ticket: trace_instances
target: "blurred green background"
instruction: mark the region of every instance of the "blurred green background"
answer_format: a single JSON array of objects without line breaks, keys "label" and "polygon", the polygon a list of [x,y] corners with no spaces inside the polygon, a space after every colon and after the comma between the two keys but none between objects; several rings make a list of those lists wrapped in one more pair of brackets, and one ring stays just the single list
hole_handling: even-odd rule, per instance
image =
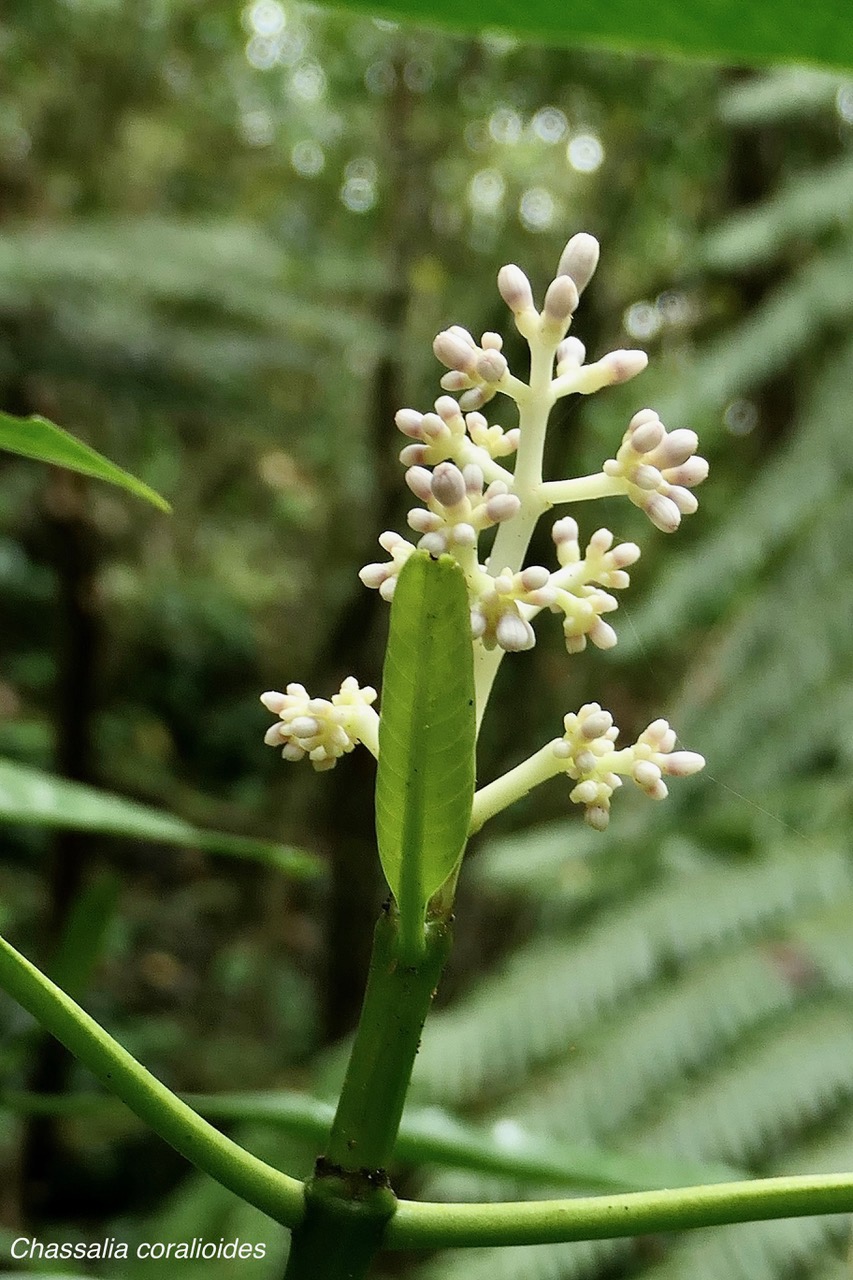
[{"label": "blurred green background", "polygon": [[[148,843],[5,824],[0,852],[0,924],[10,940],[54,973],[72,938],[82,1002],[176,1090],[303,1089],[333,1097],[344,1038],[357,1014],[373,919],[382,895],[372,837],[372,760],[359,751],[322,776],[265,750],[259,692],[298,680],[327,697],[347,674],[378,685],[388,608],[356,579],[383,528],[401,527],[407,505],[392,414],[404,404],[426,410],[439,390],[431,337],[449,323],[504,331],[518,370],[524,357],[493,283],[504,261],[520,262],[541,294],[569,234],[588,229],[602,240],[602,264],[575,323],[591,354],[640,345],[652,359],[641,381],[558,407],[547,458],[551,478],[599,469],[637,408],[652,403],[670,427],[693,426],[713,467],[696,515],[669,539],[623,502],[578,510],[584,534],[604,523],[644,549],[615,619],[618,649],[566,658],[559,627],[542,624],[536,649],[504,663],[480,753],[484,782],[557,733],[561,714],[595,697],[629,736],[666,714],[709,767],[660,806],[620,793],[605,837],[585,829],[560,782],[532,795],[476,842],[460,896],[456,952],[417,1066],[414,1099],[478,1122],[511,1148],[515,1128],[626,1153],[670,1155],[759,1172],[853,1167],[853,866],[846,834],[853,803],[853,79],[797,67],[765,71],[525,45],[503,35],[458,38],[273,0],[240,5],[212,0],[13,0],[0,19],[0,410],[49,416],[167,495],[171,519],[107,487],[4,455],[0,459],[0,755],[164,808],[202,826],[294,844],[322,855],[325,876],[297,881],[261,865]],[[11,1240],[235,1238],[267,1243],[264,1262],[180,1263],[181,1276],[280,1275],[286,1234],[187,1166],[119,1107],[74,1106],[94,1085],[6,997],[0,997],[0,1270],[16,1272]],[[450,1280],[844,1276],[845,1220],[810,1219],[661,1238],[384,1261],[381,1274]],[[447,1170],[402,1167],[397,1180],[408,1195],[500,1198],[583,1190],[583,1181],[535,1186]],[[313,1147],[274,1126],[228,1129],[292,1173],[310,1169]],[[105,1262],[75,1275],[173,1275],[174,1264]],[[71,1098],[39,1115],[19,1095],[35,1090]],[[511,406],[494,402],[491,419],[513,426]],[[547,527],[531,554],[547,563]]]}]

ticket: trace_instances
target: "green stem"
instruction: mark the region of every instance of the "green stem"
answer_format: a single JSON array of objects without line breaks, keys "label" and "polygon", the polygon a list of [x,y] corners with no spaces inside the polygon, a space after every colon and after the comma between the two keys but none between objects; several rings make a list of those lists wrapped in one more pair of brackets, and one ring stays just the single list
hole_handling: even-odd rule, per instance
[{"label": "green stem", "polygon": [[853,1173],[772,1178],[617,1195],[545,1201],[480,1204],[416,1203],[401,1200],[385,1234],[382,1246],[394,1249],[423,1249],[515,1246],[634,1236],[658,1232],[771,1219],[853,1212]]},{"label": "green stem", "polygon": [[303,1184],[284,1175],[242,1149],[198,1115],[152,1075],[79,1006],[9,944],[0,937],[0,986],[85,1064],[102,1083],[183,1156],[230,1190],[286,1226],[295,1226],[304,1214]]},{"label": "green stem", "polygon": [[361,1014],[325,1156],[318,1161],[313,1180],[306,1186],[306,1217],[294,1234],[285,1280],[358,1280],[365,1275],[397,1204],[385,1171],[391,1160],[423,1026],[451,946],[451,928],[448,919],[428,921],[424,931],[425,946],[417,963],[404,962],[397,911],[392,907],[383,910],[376,927],[369,974]]}]

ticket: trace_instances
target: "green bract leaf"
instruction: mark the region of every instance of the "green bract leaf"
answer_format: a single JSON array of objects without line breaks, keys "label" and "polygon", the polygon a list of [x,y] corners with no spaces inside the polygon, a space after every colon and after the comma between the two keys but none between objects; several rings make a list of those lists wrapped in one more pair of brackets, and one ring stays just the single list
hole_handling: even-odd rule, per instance
[{"label": "green bract leaf", "polygon": [[380,749],[376,791],[376,822],[380,861],[401,913],[401,932],[408,945],[422,937],[424,915],[429,900],[453,870],[464,849],[471,811],[474,785],[475,724],[472,647],[467,592],[462,569],[448,556],[435,561],[426,552],[413,554],[401,571],[391,610],[390,631],[383,676],[379,737]]},{"label": "green bract leaf", "polygon": [[310,854],[301,850],[249,837],[200,829],[184,820],[122,797],[48,774],[8,760],[0,760],[0,821],[13,822],[109,834],[198,849],[211,853],[246,858],[264,863],[288,874],[309,876],[319,874],[321,863]]},{"label": "green bract leaf", "polygon": [[747,5],[734,0],[649,0],[641,6],[633,0],[612,0],[604,5],[597,0],[577,0],[570,6],[547,0],[497,0],[485,9],[461,0],[334,0],[335,6],[461,31],[505,31],[519,36],[540,38],[557,45],[596,44],[620,50],[636,49],[743,62],[799,60],[838,67],[853,65],[853,27],[844,7],[835,0],[820,0],[806,7],[797,0],[751,0]]},{"label": "green bract leaf", "polygon": [[170,504],[151,488],[126,471],[111,462],[67,432],[41,417],[34,416],[23,419],[0,413],[0,448],[18,455],[60,466],[116,485],[151,503],[164,512],[171,512]]}]

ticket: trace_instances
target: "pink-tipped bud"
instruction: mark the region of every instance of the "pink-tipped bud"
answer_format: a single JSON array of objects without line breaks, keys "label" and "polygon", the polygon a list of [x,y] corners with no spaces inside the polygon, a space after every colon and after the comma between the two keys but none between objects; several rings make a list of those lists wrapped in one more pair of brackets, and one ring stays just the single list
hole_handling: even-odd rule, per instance
[{"label": "pink-tipped bud", "polygon": [[427,446],[420,444],[413,444],[405,447],[400,453],[399,457],[402,464],[406,466],[421,465],[427,460]]},{"label": "pink-tipped bud", "polygon": [[545,297],[543,311],[544,315],[551,324],[562,327],[567,322],[574,312],[578,304],[578,290],[573,279],[568,274],[561,274],[556,277],[548,287]]},{"label": "pink-tipped bud", "polygon": [[581,731],[584,738],[590,741],[602,736],[612,727],[613,721],[609,712],[601,710],[586,716],[582,722]]},{"label": "pink-tipped bud", "polygon": [[686,429],[678,429],[669,433],[662,442],[656,452],[655,461],[661,468],[676,467],[685,463],[695,452],[698,446],[698,437],[694,431]]},{"label": "pink-tipped bud", "polygon": [[702,483],[707,477],[710,468],[707,460],[697,455],[689,457],[681,466],[665,469],[664,478],[671,484],[688,487],[692,487]]},{"label": "pink-tipped bud", "polygon": [[667,495],[676,505],[682,514],[693,514],[698,508],[699,503],[696,497],[689,489],[678,486],[670,486],[667,491]]},{"label": "pink-tipped bud", "polygon": [[284,708],[286,704],[286,695],[276,691],[268,691],[260,695],[260,701],[267,710],[273,714],[279,714]]},{"label": "pink-tipped bud", "polygon": [[476,360],[476,371],[480,378],[489,383],[498,383],[506,373],[508,368],[507,360],[500,351],[489,350],[481,353]]},{"label": "pink-tipped bud", "polygon": [[665,434],[665,427],[656,417],[641,423],[630,431],[630,443],[633,450],[642,455],[651,452],[661,443]]},{"label": "pink-tipped bud", "polygon": [[535,644],[535,634],[531,625],[515,613],[505,613],[499,618],[496,628],[496,638],[499,646],[507,652],[516,652],[531,649]]},{"label": "pink-tipped bud", "polygon": [[583,292],[595,272],[598,262],[600,249],[598,241],[589,233],[578,233],[569,240],[562,253],[558,267],[558,275],[570,276],[575,284],[579,295]]},{"label": "pink-tipped bud", "polygon": [[423,419],[423,414],[413,409],[400,409],[395,416],[395,422],[399,430],[404,434],[414,439],[420,439]]},{"label": "pink-tipped bud", "polygon": [[583,362],[586,356],[586,350],[584,344],[573,335],[562,340],[557,348],[556,357],[557,364],[560,369],[571,367],[579,367]]},{"label": "pink-tipped bud", "polygon": [[590,640],[599,648],[605,650],[614,647],[617,643],[617,635],[613,628],[599,617],[595,622],[588,632]]},{"label": "pink-tipped bud", "polygon": [[611,553],[611,562],[618,569],[623,569],[635,563],[640,558],[641,552],[640,547],[636,544],[629,542],[624,542],[615,547]]},{"label": "pink-tipped bud", "polygon": [[692,775],[704,768],[706,762],[701,754],[689,751],[679,751],[668,754],[662,764],[663,770],[667,775],[681,777]]},{"label": "pink-tipped bud", "polygon": [[649,464],[639,464],[630,470],[629,477],[631,482],[641,489],[648,491],[656,491],[661,484],[663,479],[660,471],[655,467]]},{"label": "pink-tipped bud", "polygon": [[414,466],[408,469],[405,474],[406,483],[415,496],[424,501],[428,501],[432,493],[432,474],[426,467]]},{"label": "pink-tipped bud", "polygon": [[521,507],[520,499],[514,494],[497,494],[486,502],[485,510],[489,520],[493,523],[501,523],[512,518],[517,515]]},{"label": "pink-tipped bud", "polygon": [[459,400],[459,407],[466,412],[479,409],[489,398],[484,390],[478,386],[469,390],[464,391]]},{"label": "pink-tipped bud", "polygon": [[501,268],[498,275],[498,288],[502,298],[514,314],[534,308],[533,296],[530,282],[522,270],[514,264],[508,264]]},{"label": "pink-tipped bud", "polygon": [[589,549],[598,554],[601,555],[609,551],[613,544],[614,538],[613,534],[605,528],[596,531],[589,540]]},{"label": "pink-tipped bud", "polygon": [[443,462],[436,467],[432,475],[431,484],[432,496],[445,507],[454,507],[464,500],[466,492],[465,481],[461,471],[455,464],[448,462]]},{"label": "pink-tipped bud", "polygon": [[467,493],[472,496],[478,496],[482,495],[484,483],[484,477],[482,469],[478,465],[471,463],[462,468],[462,472],[465,483]]},{"label": "pink-tipped bud", "polygon": [[446,391],[458,392],[471,386],[471,380],[467,374],[459,370],[453,369],[441,376],[440,385]]},{"label": "pink-tipped bud", "polygon": [[638,350],[624,350],[620,349],[609,353],[603,357],[600,363],[606,368],[609,375],[610,384],[615,385],[623,383],[638,375],[647,367],[648,357],[646,353]]},{"label": "pink-tipped bud", "polygon": [[680,526],[681,514],[677,506],[670,498],[656,492],[651,494],[644,504],[644,509],[649,518],[656,527],[663,532],[672,533]]},{"label": "pink-tipped bud", "polygon": [[579,532],[577,522],[571,517],[566,516],[556,521],[552,529],[552,538],[556,544],[567,542],[577,542]]},{"label": "pink-tipped bud", "polygon": [[438,334],[433,343],[433,351],[437,358],[449,369],[463,371],[467,373],[473,371],[476,357],[474,349],[460,337],[448,330]]},{"label": "pink-tipped bud", "polygon": [[549,570],[542,566],[530,566],[521,572],[520,578],[522,585],[526,591],[530,591],[539,589],[545,586],[548,582],[551,576]]}]

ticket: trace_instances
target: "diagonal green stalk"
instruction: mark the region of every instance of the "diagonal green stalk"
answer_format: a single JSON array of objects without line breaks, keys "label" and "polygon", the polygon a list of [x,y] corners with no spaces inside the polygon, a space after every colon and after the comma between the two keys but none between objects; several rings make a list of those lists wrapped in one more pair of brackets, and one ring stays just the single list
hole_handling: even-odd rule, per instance
[{"label": "diagonal green stalk", "polygon": [[283,1225],[295,1226],[304,1214],[303,1183],[279,1172],[240,1147],[208,1123],[152,1075],[79,1006],[6,941],[0,937],[0,986],[87,1066],[97,1078],[166,1141],[199,1168]]}]

